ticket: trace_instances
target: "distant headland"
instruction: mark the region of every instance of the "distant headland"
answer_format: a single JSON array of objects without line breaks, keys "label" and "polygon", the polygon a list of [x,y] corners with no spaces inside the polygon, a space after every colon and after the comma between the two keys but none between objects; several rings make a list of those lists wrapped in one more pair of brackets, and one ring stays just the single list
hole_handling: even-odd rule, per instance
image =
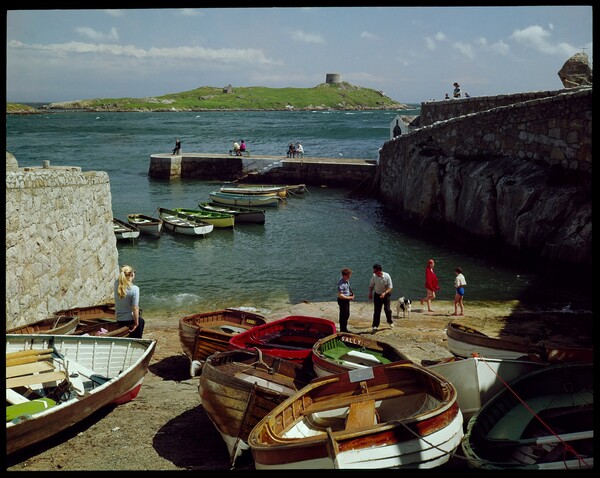
[{"label": "distant headland", "polygon": [[51,103],[38,108],[16,103],[7,103],[6,114],[33,114],[56,110],[100,112],[169,112],[202,111],[269,111],[302,110],[387,110],[410,109],[408,105],[400,103],[388,97],[381,91],[357,86],[341,81],[334,81],[340,77],[333,78],[328,75],[326,82],[311,88],[294,88],[236,87],[229,85],[220,88],[207,86],[184,92],[167,94],[156,97],[132,98],[103,98]]}]

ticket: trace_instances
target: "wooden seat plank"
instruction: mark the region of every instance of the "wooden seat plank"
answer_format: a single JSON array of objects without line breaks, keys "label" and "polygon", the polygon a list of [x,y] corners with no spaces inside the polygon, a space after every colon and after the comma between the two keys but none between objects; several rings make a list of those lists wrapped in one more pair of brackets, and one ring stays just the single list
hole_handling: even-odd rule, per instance
[{"label": "wooden seat plank", "polygon": [[54,370],[54,366],[50,363],[46,361],[40,361],[26,364],[9,366],[6,367],[6,378],[11,378],[34,373],[43,372]]},{"label": "wooden seat plank", "polygon": [[346,421],[345,430],[353,430],[373,426],[375,423],[375,400],[368,400],[366,401],[352,403],[349,408],[349,412]]},{"label": "wooden seat plank", "polygon": [[56,381],[62,380],[66,378],[66,374],[62,371],[57,371],[53,372],[50,372],[35,374],[12,378],[6,380],[6,389],[22,386],[26,386],[36,384],[40,384]]}]

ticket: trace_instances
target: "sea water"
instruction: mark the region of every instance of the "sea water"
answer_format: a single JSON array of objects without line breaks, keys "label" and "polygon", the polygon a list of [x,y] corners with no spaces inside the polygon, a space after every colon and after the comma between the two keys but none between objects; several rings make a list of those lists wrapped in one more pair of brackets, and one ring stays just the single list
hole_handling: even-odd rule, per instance
[{"label": "sea water", "polygon": [[[574,302],[588,299],[564,288],[564,281],[557,281],[561,295],[539,285],[544,278],[524,266],[496,261],[492,250],[485,258],[439,237],[413,233],[415,228],[400,225],[377,200],[351,197],[349,189],[312,186],[304,194],[292,196],[278,208],[267,208],[265,225],[237,225],[231,230],[215,228],[207,237],[188,237],[165,232],[158,238],[143,235],[133,242],[118,242],[119,265],[130,264],[136,269],[136,282],[141,288],[141,307],[150,312],[176,316],[227,307],[244,307],[265,312],[289,303],[335,301],[341,268],[353,268],[351,285],[358,301],[368,301],[368,285],[374,263],[381,263],[394,281],[393,299],[404,296],[416,302],[424,295],[425,265],[433,257],[441,287],[438,299],[453,300],[454,267],[461,266],[468,282],[465,304],[471,301],[511,300],[539,287],[548,297],[548,308],[582,307]],[[377,160],[379,148],[390,139],[390,124],[397,115],[418,115],[418,104],[413,111],[331,111],[126,113],[50,112],[34,115],[6,115],[6,150],[15,156],[20,166],[41,166],[45,160],[52,166],[79,166],[83,171],[100,170],[109,173],[113,215],[126,221],[128,213],[157,214],[157,208],[194,208],[223,184],[213,181],[152,179],[148,175],[151,154],[170,153],[179,137],[183,152],[227,153],[233,142],[244,139],[251,154],[284,155],[290,142],[302,142],[307,155],[329,158],[345,157]]]}]

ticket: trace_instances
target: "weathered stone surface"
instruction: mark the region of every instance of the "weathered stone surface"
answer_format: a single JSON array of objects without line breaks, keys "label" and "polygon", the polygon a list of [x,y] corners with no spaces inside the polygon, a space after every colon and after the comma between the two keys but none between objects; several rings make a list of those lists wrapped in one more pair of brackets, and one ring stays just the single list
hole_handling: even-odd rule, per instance
[{"label": "weathered stone surface", "polygon": [[17,170],[18,168],[18,162],[13,154],[12,154],[7,151],[6,152],[6,169],[7,171],[12,170]]},{"label": "weathered stone surface", "polygon": [[592,86],[592,70],[589,64],[588,57],[585,53],[577,53],[567,60],[561,69],[558,74],[565,88],[570,88],[582,86]]}]

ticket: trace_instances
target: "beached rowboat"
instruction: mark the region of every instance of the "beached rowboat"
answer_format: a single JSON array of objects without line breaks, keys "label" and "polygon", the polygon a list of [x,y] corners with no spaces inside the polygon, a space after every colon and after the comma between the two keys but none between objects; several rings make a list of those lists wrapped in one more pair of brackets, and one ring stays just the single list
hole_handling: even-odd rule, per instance
[{"label": "beached rowboat", "polygon": [[402,361],[318,378],[274,408],[253,428],[248,438],[256,469],[271,469],[432,468],[445,464],[459,445],[463,435],[463,419],[458,405],[455,387],[438,374],[410,361]]},{"label": "beached rowboat", "polygon": [[229,453],[231,466],[244,450],[248,450],[247,439],[252,428],[269,412],[277,405],[309,383],[315,376],[312,368],[264,354],[257,348],[219,352],[211,355],[204,364],[199,384],[199,392],[203,407],[225,442]]},{"label": "beached rowboat", "polygon": [[7,405],[6,446],[7,454],[11,454],[47,439],[76,424],[107,405],[124,403],[135,398],[138,394],[156,346],[155,340],[87,336],[31,334],[6,334],[6,390]]},{"label": "beached rowboat", "polygon": [[79,322],[79,318],[71,315],[56,315],[58,316],[51,317],[37,321],[33,323],[10,328],[5,332],[8,334],[44,334],[61,335],[70,334],[74,332],[78,326]]}]

